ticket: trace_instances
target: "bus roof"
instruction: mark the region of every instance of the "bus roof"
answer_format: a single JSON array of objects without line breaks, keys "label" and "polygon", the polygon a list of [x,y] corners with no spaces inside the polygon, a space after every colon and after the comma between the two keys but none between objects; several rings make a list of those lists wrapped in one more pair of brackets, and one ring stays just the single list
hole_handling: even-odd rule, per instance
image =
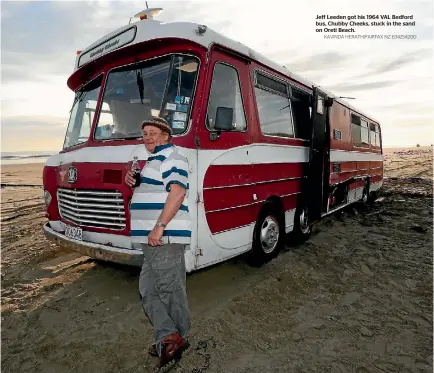
[{"label": "bus roof", "polygon": [[214,44],[218,44],[250,58],[292,79],[311,90],[315,87],[319,88],[339,103],[369,119],[378,123],[375,119],[363,113],[345,101],[336,96],[324,88],[290,71],[284,66],[280,65],[241,43],[227,37],[203,25],[197,23],[183,22],[171,22],[165,23],[152,19],[144,19],[124,26],[104,36],[79,53],[77,56],[74,68],[74,72],[80,69],[80,67],[95,59],[112,51],[139,43],[155,39],[168,38],[177,38],[192,41],[208,49]]}]

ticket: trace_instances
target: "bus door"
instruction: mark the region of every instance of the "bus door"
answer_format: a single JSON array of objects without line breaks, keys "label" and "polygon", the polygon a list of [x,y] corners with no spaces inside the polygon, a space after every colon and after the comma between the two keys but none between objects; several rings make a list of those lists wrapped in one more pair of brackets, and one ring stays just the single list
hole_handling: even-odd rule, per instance
[{"label": "bus door", "polygon": [[[203,110],[200,122],[198,126],[199,145],[198,168],[198,187],[200,204],[198,210],[198,248],[203,252],[197,257],[196,266],[219,259],[213,256],[219,251],[212,248],[235,251],[240,250],[251,242],[251,232],[245,227],[257,218],[252,212],[255,206],[250,206],[254,201],[250,195],[248,202],[244,202],[243,198],[247,198],[248,193],[242,185],[251,183],[252,171],[252,166],[249,160],[249,150],[244,148],[251,143],[249,129],[249,111],[251,106],[249,61],[241,57],[213,47],[211,52],[203,103]],[[244,204],[247,207],[237,207]]]},{"label": "bus door", "polygon": [[316,87],[313,90],[312,125],[312,133],[309,160],[309,164],[306,194],[310,220],[314,221],[321,218],[322,213],[326,211],[327,205],[329,169],[329,110],[333,100],[327,96],[327,94]]}]

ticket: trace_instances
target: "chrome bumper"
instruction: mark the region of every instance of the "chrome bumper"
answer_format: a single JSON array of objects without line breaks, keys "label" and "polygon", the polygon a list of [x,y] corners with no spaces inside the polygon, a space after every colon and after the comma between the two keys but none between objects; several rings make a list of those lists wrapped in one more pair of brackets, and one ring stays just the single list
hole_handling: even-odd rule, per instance
[{"label": "chrome bumper", "polygon": [[49,225],[49,223],[45,223],[43,226],[45,236],[49,239],[57,243],[62,246],[90,257],[96,259],[112,262],[128,265],[139,267],[141,267],[143,262],[143,255],[141,251],[104,245],[90,242],[73,240],[60,233],[53,230]]}]

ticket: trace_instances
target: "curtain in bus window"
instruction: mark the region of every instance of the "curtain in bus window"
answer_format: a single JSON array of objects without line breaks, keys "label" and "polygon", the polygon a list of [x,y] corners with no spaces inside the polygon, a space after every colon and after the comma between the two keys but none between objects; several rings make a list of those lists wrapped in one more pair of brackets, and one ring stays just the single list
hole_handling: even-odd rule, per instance
[{"label": "curtain in bus window", "polygon": [[293,124],[290,102],[288,98],[270,92],[259,88],[255,86],[255,91],[261,129],[264,134],[268,135],[284,137],[294,137]]},{"label": "curtain in bus window", "polygon": [[215,128],[215,119],[218,106],[219,107],[225,107],[234,109],[232,129],[235,131],[245,131],[247,127],[240,86],[238,74],[235,68],[221,63],[216,63],[214,70],[212,81],[210,97],[209,98],[207,116],[207,126],[210,130]]}]

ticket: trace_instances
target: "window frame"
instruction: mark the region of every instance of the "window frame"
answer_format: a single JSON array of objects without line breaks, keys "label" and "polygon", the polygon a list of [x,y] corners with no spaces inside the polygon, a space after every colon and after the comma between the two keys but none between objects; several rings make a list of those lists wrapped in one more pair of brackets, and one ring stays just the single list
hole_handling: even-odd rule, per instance
[{"label": "window frame", "polygon": [[[256,108],[257,117],[261,134],[266,137],[282,139],[297,139],[295,135],[294,120],[291,98],[292,89],[291,85],[288,81],[284,79],[259,68],[253,68],[253,88],[254,100]],[[279,136],[267,134],[262,131],[258,106],[255,90],[255,88],[261,89],[276,95],[287,98],[288,100],[292,130],[292,136]],[[257,74],[263,75],[267,78],[271,79],[284,84],[286,87],[287,94],[285,95],[280,92],[264,86],[257,83]]]},{"label": "window frame", "polygon": [[[234,65],[222,60],[218,60],[214,62],[211,77],[211,82],[206,106],[205,119],[205,128],[211,133],[223,132],[230,133],[244,133],[248,132],[249,127],[248,120],[246,113],[244,98],[238,69]],[[215,71],[217,64],[225,65],[232,68],[236,71],[238,83],[240,90],[242,105],[243,113],[246,125],[245,130],[224,130],[212,129],[208,127],[207,122],[208,111],[210,100],[212,96],[213,84],[212,84]]]}]

